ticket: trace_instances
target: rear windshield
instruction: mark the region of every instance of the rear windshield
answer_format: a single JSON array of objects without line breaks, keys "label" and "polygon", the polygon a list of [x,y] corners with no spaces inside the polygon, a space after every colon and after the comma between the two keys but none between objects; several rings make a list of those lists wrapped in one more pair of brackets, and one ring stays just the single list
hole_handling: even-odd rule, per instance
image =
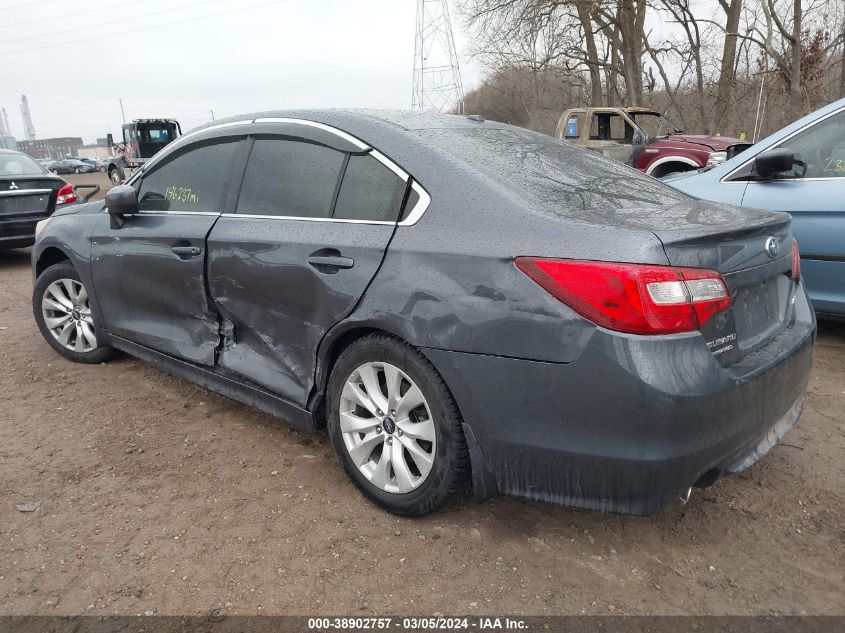
[{"label": "rear windshield", "polygon": [[38,163],[27,155],[14,153],[10,154],[0,153],[0,176],[17,176],[42,175],[46,172]]},{"label": "rear windshield", "polygon": [[495,181],[502,184],[541,211],[555,215],[570,217],[607,211],[668,205],[691,200],[688,196],[619,162],[539,133],[513,128],[490,128],[482,130],[452,128],[418,131],[419,135],[444,153],[466,163]]}]

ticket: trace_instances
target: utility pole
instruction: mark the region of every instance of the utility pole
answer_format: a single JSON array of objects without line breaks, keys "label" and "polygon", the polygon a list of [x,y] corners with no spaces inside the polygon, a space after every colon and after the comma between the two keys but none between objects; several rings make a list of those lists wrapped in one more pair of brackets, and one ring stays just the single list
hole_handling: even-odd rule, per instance
[{"label": "utility pole", "polygon": [[126,121],[125,114],[123,105],[122,98],[119,98],[120,107],[122,116],[122,121],[125,125]]},{"label": "utility pole", "polygon": [[419,111],[457,112],[461,114],[465,112],[464,95],[458,59],[451,24],[447,0],[417,0],[417,10],[413,80],[412,109]]}]

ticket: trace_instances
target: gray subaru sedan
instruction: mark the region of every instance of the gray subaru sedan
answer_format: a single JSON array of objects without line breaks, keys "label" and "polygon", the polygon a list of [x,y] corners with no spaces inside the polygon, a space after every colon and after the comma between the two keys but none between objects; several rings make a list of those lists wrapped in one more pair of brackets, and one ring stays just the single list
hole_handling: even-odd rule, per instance
[{"label": "gray subaru sedan", "polygon": [[304,431],[327,431],[348,476],[369,499],[400,515],[422,515],[465,493],[481,498],[500,493],[613,512],[652,514],[691,491],[753,465],[797,422],[811,365],[815,323],[802,283],[789,216],[698,201],[619,163],[547,136],[475,117],[370,111],[297,111],[250,114],[200,128],[166,147],[140,171],[101,201],[67,208],[40,223],[33,253],[35,319],[47,343],[72,362],[100,363],[119,350],[285,420]]}]

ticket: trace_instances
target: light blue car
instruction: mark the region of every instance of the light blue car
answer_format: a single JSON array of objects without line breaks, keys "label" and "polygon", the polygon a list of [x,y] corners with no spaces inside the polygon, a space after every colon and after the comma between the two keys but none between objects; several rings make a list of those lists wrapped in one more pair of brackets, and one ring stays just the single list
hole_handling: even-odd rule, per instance
[{"label": "light blue car", "polygon": [[841,99],[812,113],[775,133],[717,167],[684,173],[664,180],[668,184],[698,198],[748,207],[789,212],[793,217],[793,232],[799,244],[802,275],[816,311],[821,316],[845,318],[845,99]]}]

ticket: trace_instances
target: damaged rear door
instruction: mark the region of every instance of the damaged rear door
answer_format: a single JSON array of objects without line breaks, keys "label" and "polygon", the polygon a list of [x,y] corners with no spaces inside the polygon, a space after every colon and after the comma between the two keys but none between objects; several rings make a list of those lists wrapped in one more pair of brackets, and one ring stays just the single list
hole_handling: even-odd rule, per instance
[{"label": "damaged rear door", "polygon": [[233,164],[241,136],[211,136],[182,147],[157,163],[134,184],[138,191],[139,213],[127,217],[122,228],[111,229],[108,214],[102,214],[92,240],[92,273],[104,326],[111,333],[160,352],[197,363],[213,365],[219,338],[219,321],[206,289],[206,238],[223,210],[229,193]]},{"label": "damaged rear door", "polygon": [[209,236],[209,289],[221,317],[225,336],[217,364],[299,405],[305,405],[314,380],[317,348],[326,331],[352,311],[378,269],[398,220],[407,187],[407,176],[389,168],[367,146],[304,124],[291,123],[259,124],[246,168],[235,213],[222,215]]}]

